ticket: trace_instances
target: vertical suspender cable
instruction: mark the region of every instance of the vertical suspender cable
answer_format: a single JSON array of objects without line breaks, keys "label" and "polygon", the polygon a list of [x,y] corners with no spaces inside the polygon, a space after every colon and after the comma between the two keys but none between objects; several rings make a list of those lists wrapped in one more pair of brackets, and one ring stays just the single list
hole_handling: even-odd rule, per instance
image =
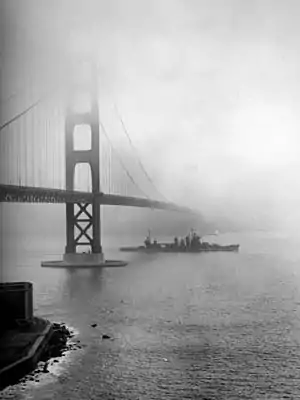
[{"label": "vertical suspender cable", "polygon": [[55,159],[54,155],[55,153],[55,127],[51,118],[49,118],[49,124],[50,128],[49,137],[49,142],[51,149],[50,153],[51,155],[51,167],[50,171],[51,175],[51,187],[54,187],[55,185],[54,169]]},{"label": "vertical suspender cable", "polygon": [[[20,166],[21,164],[19,180],[19,185],[22,186],[24,185],[24,177],[23,179],[25,169],[24,162],[24,135],[23,137],[24,133],[22,133],[27,131],[22,129],[21,128],[19,135],[20,156]],[[23,123],[24,125],[25,126],[26,121],[26,117]]]},{"label": "vertical suspender cable", "polygon": [[112,147],[108,146],[108,153],[109,157],[108,162],[108,191],[110,195],[112,193],[111,182],[111,161],[112,163],[111,158],[112,156],[111,152],[111,148]]},{"label": "vertical suspender cable", "polygon": [[[15,142],[17,134],[16,135],[12,129],[11,133],[8,129],[7,135],[11,136],[10,138],[6,155],[8,158],[7,162],[8,166],[8,173],[7,182],[16,184],[18,181],[18,171],[20,171],[20,152],[18,147]],[[35,184],[35,179],[36,169],[34,168],[36,155],[35,150],[37,146],[34,136],[32,132],[35,128],[33,119],[28,119],[29,123],[30,140],[24,140],[28,145],[29,152],[25,155],[26,161],[25,163],[26,177],[33,176],[33,187]],[[27,114],[37,106],[42,100],[42,98],[40,98],[33,103],[24,110],[16,115],[12,118],[7,121],[0,126],[0,132],[6,128],[10,128],[10,125],[14,123]],[[28,160],[30,160],[29,164],[31,168],[31,175],[27,169],[28,164],[27,163]],[[17,160],[17,166],[13,165],[13,160]],[[33,143],[29,147],[29,143],[32,139]],[[29,185],[32,186],[32,180]],[[25,147],[27,151],[27,144]],[[24,149],[22,147],[21,151]]]},{"label": "vertical suspender cable", "polygon": [[9,135],[3,135],[5,139],[5,155],[4,153],[5,161],[5,183],[9,184],[9,152],[10,140]]},{"label": "vertical suspender cable", "polygon": [[36,158],[37,156],[35,135],[36,133],[36,116],[34,111],[32,115],[33,117],[32,125],[33,125],[31,132],[32,132],[33,151],[32,161],[33,167],[33,181],[35,188],[36,186]]},{"label": "vertical suspender cable", "polygon": [[47,113],[45,116],[45,148],[46,152],[45,161],[45,186],[47,187],[51,187],[51,170],[50,166],[49,147],[50,147],[49,142],[49,121]]},{"label": "vertical suspender cable", "polygon": [[100,190],[101,192],[105,192],[106,190],[107,176],[107,172],[106,153],[104,149],[104,146],[102,142],[101,131],[100,133],[100,141],[99,139],[100,145],[99,151],[100,157],[100,161],[99,166],[100,172],[99,170],[100,182]]},{"label": "vertical suspender cable", "polygon": [[52,127],[50,136],[51,140],[52,145],[53,143],[52,154],[52,165],[53,183],[53,187],[56,187],[56,182],[57,184],[56,177],[56,168],[57,158],[56,160],[57,154],[57,134],[56,127],[55,114],[55,110],[56,109],[52,110],[49,116],[51,123]]},{"label": "vertical suspender cable", "polygon": [[[14,131],[12,130],[10,134],[11,138],[12,138],[11,143],[12,143],[10,149],[10,155],[9,159],[10,169],[9,183],[12,184],[16,183],[15,182],[15,163],[13,162],[14,158],[15,139],[14,135]],[[10,128],[8,131],[9,132]]]},{"label": "vertical suspender cable", "polygon": [[127,182],[128,181],[124,176],[124,195],[127,196],[128,194],[128,189],[127,191],[128,187]]},{"label": "vertical suspender cable", "polygon": [[60,135],[58,129],[58,111],[57,104],[58,103],[54,102],[53,110],[51,107],[51,114],[49,109],[49,113],[54,124],[53,129],[53,133],[55,136],[55,147],[53,152],[54,158],[54,166],[55,184],[54,188],[59,188],[59,174],[57,174],[57,171],[59,171],[59,167],[60,159],[59,161],[60,156],[59,143],[59,137]]},{"label": "vertical suspender cable", "polygon": [[[58,134],[58,149],[57,153],[58,159],[57,166],[58,164],[58,187],[59,189],[63,189],[63,180],[62,175],[63,171],[62,164],[62,156],[63,144],[62,140],[61,123],[61,104],[59,96],[57,99],[56,120],[56,130]],[[54,101],[56,100],[55,98]]]},{"label": "vertical suspender cable", "polygon": [[0,135],[0,151],[1,153],[0,158],[1,156],[0,163],[0,169],[1,179],[1,183],[5,184],[6,182],[6,159],[5,161],[6,153],[6,138],[4,135]]},{"label": "vertical suspender cable", "polygon": [[42,176],[43,186],[46,187],[47,187],[47,141],[47,109],[44,109],[41,128],[42,129],[43,141],[43,159]]},{"label": "vertical suspender cable", "polygon": [[65,142],[64,137],[65,139],[64,132],[64,110],[63,103],[64,105],[63,98],[63,94],[61,94],[62,98],[60,100],[60,114],[59,125],[59,129],[61,133],[61,147],[60,145],[61,151],[60,155],[61,157],[61,188],[64,189],[65,187]]},{"label": "vertical suspender cable", "polygon": [[110,161],[110,149],[107,143],[107,141],[105,141],[106,149],[105,148],[106,160],[106,167],[107,165],[106,174],[106,189],[105,187],[106,192],[110,194],[111,190],[110,186],[110,168],[111,170]]},{"label": "vertical suspender cable", "polygon": [[4,158],[4,166],[5,170],[4,183],[8,183],[8,159],[9,143],[9,139],[7,135],[3,135],[4,145],[5,143],[4,149],[5,151],[3,156]]},{"label": "vertical suspender cable", "polygon": [[38,126],[38,116],[36,110],[33,114],[34,118],[33,138],[34,146],[34,157],[33,155],[34,163],[34,183],[35,187],[38,187],[38,169],[39,165],[38,158],[39,151],[37,138]]},{"label": "vertical suspender cable", "polygon": [[43,125],[43,121],[45,113],[44,112],[45,108],[44,107],[40,107],[39,118],[38,141],[39,147],[39,187],[42,187],[43,185],[43,163],[44,157],[43,159],[44,148],[43,137],[44,139]]},{"label": "vertical suspender cable", "polygon": [[8,138],[7,149],[7,183],[10,184],[11,184],[11,177],[13,172],[11,167],[11,163],[12,157],[11,150],[13,143],[13,138],[11,133],[10,135],[9,128],[6,133],[4,134],[6,134]]},{"label": "vertical suspender cable", "polygon": [[29,172],[30,182],[30,186],[34,186],[34,145],[33,128],[34,130],[33,123],[33,114],[30,115],[29,124],[29,136],[30,136],[28,141],[29,159]]},{"label": "vertical suspender cable", "polygon": [[29,143],[32,145],[28,147],[30,152],[30,156],[29,160],[30,170],[29,177],[30,175],[30,186],[35,186],[35,161],[35,152],[34,133],[34,128],[35,130],[34,123],[34,114],[33,112],[30,116],[30,120],[29,133],[30,137],[29,138]]},{"label": "vertical suspender cable", "polygon": [[127,169],[121,158],[114,148],[111,142],[101,121],[100,120],[100,124],[102,127],[103,133],[104,133],[114,152],[118,158],[118,160],[122,168],[125,172],[127,176],[131,181],[133,184],[139,191],[141,193],[147,198],[149,199],[149,198],[142,190],[135,181],[132,176]]},{"label": "vertical suspender cable", "polygon": [[41,119],[40,117],[41,111],[40,107],[37,111],[36,122],[37,126],[36,127],[36,140],[37,152],[36,156],[37,164],[37,186],[40,187],[41,185],[41,161],[42,163],[41,154],[41,150],[42,152],[41,145],[41,139],[40,141],[41,133],[41,123],[40,125]]},{"label": "vertical suspender cable", "polygon": [[38,158],[39,151],[38,144],[37,135],[38,137],[38,116],[36,111],[34,114],[34,131],[33,129],[34,143],[35,146],[34,151],[34,171],[35,183],[35,187],[38,187],[38,169],[39,165]]},{"label": "vertical suspender cable", "polygon": [[[124,195],[127,196],[127,179],[124,177],[126,176],[124,176],[123,183],[123,189],[121,190],[124,190]],[[124,173],[123,171],[123,176],[124,174]]]},{"label": "vertical suspender cable", "polygon": [[17,165],[14,160],[15,160],[16,146],[16,141],[15,130],[14,128],[16,127],[12,127],[11,131],[12,139],[11,157],[10,161],[12,169],[12,173],[11,180],[12,184],[15,184],[16,182],[16,177]]},{"label": "vertical suspender cable", "polygon": [[[19,185],[20,185],[20,133],[21,129],[16,129],[16,165],[17,170],[16,179],[16,184]],[[19,127],[19,124],[18,125]]]},{"label": "vertical suspender cable", "polygon": [[[23,144],[24,160],[24,185],[27,186],[28,186],[28,146],[28,142],[25,137],[25,139]],[[24,121],[25,127],[24,131],[27,132],[28,132],[28,116],[26,116]]]},{"label": "vertical suspender cable", "polygon": [[2,135],[0,135],[0,183],[5,183],[5,162],[4,158],[5,152],[4,153],[5,140],[4,142],[5,137]]},{"label": "vertical suspender cable", "polygon": [[55,125],[52,125],[53,120],[49,120],[51,121],[50,124],[51,127],[50,132],[50,142],[52,147],[51,151],[52,155],[52,169],[51,167],[52,175],[52,187],[55,187],[55,156],[56,144]]},{"label": "vertical suspender cable", "polygon": [[7,133],[6,135],[7,141],[6,146],[7,144],[6,153],[6,158],[7,172],[6,181],[9,185],[10,181],[10,156],[11,138]]},{"label": "vertical suspender cable", "polygon": [[20,128],[20,124],[17,125],[19,126],[16,126],[16,163],[17,170],[16,179],[16,185],[20,185],[19,181],[20,179],[20,161],[21,163],[20,156],[20,134],[21,130]]},{"label": "vertical suspender cable", "polygon": [[42,165],[41,172],[42,182],[42,186],[47,186],[45,183],[45,169],[47,168],[46,165],[46,155],[47,151],[46,146],[46,122],[45,124],[46,118],[46,114],[45,109],[42,115],[41,129],[42,145],[42,152],[41,150],[42,156]]},{"label": "vertical suspender cable", "polygon": [[60,123],[60,107],[59,96],[55,96],[54,100],[54,104],[55,126],[57,147],[56,152],[57,157],[56,166],[56,187],[60,189],[62,188],[62,179],[61,175],[62,169],[61,150],[62,146],[61,138]]},{"label": "vertical suspender cable", "polygon": [[128,140],[133,151],[135,152],[138,163],[140,167],[148,181],[152,186],[155,190],[158,195],[165,200],[166,200],[165,196],[163,196],[157,188],[144,166],[138,154],[137,150],[133,144],[128,131],[127,130],[124,122],[115,103],[114,102],[114,106],[115,112],[121,124],[123,132],[124,132]]},{"label": "vertical suspender cable", "polygon": [[3,222],[4,217],[3,206],[4,208],[4,203],[1,202],[0,205],[0,242],[1,240],[0,246],[1,246],[0,250],[1,254],[0,263],[1,263],[0,267],[0,271],[1,275],[0,278],[0,282],[4,282],[4,240],[4,231],[3,227],[4,221]]},{"label": "vertical suspender cable", "polygon": [[48,151],[48,120],[46,115],[45,118],[45,186],[48,187],[49,187],[49,177],[48,170],[49,172],[49,167],[48,162],[49,164]]},{"label": "vertical suspender cable", "polygon": [[107,159],[106,153],[104,148],[104,144],[102,140],[101,131],[99,133],[99,147],[100,161],[99,166],[100,186],[100,191],[102,192],[106,192],[107,180],[107,168],[106,157]]},{"label": "vertical suspender cable", "polygon": [[113,177],[114,171],[114,157],[112,152],[112,148],[110,146],[110,193],[113,194],[115,193],[114,186],[114,181]]},{"label": "vertical suspender cable", "polygon": [[[104,161],[105,159],[105,190],[103,190],[107,193],[109,193],[110,188],[109,190],[110,183],[109,182],[110,178],[109,174],[110,175],[109,157],[109,147],[107,146],[107,142],[103,140],[103,151],[105,156]],[[105,149],[104,147],[105,144]]]}]

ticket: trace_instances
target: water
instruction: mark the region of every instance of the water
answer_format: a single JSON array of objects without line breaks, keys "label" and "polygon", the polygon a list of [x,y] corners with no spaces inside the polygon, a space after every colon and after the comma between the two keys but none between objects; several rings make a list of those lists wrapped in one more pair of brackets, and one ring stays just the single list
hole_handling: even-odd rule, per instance
[{"label": "water", "polygon": [[[299,381],[300,377],[300,239],[274,233],[222,234],[218,239],[219,243],[241,243],[240,253],[174,254],[151,255],[120,253],[113,247],[117,245],[132,245],[143,238],[104,238],[107,257],[128,259],[129,265],[124,268],[72,270],[40,268],[40,260],[58,258],[63,250],[64,236],[48,237],[15,235],[3,238],[5,268],[3,272],[6,279],[29,280],[34,282],[35,313],[57,322],[64,321],[78,331],[78,337],[84,345],[83,350],[73,353],[53,371],[42,378],[40,383],[14,387],[3,393],[2,398],[42,400],[47,399],[234,399],[294,399],[300,397]],[[102,333],[108,334],[115,340],[102,342]],[[92,322],[99,325],[95,328],[91,327]]]}]

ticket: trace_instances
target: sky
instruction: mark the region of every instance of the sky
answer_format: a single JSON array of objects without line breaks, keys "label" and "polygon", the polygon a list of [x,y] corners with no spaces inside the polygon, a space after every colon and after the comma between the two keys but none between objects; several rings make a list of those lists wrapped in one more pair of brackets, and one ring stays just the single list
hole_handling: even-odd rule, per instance
[{"label": "sky", "polygon": [[1,2],[3,20],[1,24],[4,34],[1,45],[1,86],[3,99],[27,82],[37,92],[58,82],[63,82],[74,60],[83,55],[97,60],[99,71],[99,98],[101,118],[113,136],[120,128],[112,107],[116,103],[141,159],[161,192],[171,200],[198,209],[209,218],[225,217],[241,223],[284,228],[297,225],[300,221],[299,203],[300,193],[298,181],[300,136],[300,77],[299,24],[300,2],[296,0],[141,0],[79,1],[5,0]]}]

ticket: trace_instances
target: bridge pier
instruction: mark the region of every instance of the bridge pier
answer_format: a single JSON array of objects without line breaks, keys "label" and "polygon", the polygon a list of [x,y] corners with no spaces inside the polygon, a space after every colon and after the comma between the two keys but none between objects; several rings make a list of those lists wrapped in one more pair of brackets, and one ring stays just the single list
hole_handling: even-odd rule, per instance
[{"label": "bridge pier", "polygon": [[[85,163],[90,166],[92,185],[92,193],[100,193],[100,148],[99,125],[98,95],[97,88],[97,70],[92,64],[90,76],[87,83],[76,85],[70,94],[65,119],[65,158],[66,162],[65,167],[66,190],[74,191],[74,185],[75,169],[77,164]],[[63,266],[118,266],[115,264],[126,265],[124,262],[110,261],[105,260],[101,244],[100,207],[102,206],[95,200],[89,203],[66,203],[66,242],[65,253],[61,262],[42,262],[42,266],[56,266],[60,263]],[[87,150],[75,150],[74,141],[74,132],[77,125],[84,125],[89,127],[91,148]],[[89,112],[77,112],[72,108],[71,103],[79,92],[79,87],[89,93],[91,106]],[[88,247],[88,252],[84,253],[78,252],[78,248]]]},{"label": "bridge pier", "polygon": [[105,262],[104,255],[103,253],[96,254],[76,253],[71,254],[65,253],[63,257],[63,261],[66,263],[79,265],[82,264],[102,264]]}]

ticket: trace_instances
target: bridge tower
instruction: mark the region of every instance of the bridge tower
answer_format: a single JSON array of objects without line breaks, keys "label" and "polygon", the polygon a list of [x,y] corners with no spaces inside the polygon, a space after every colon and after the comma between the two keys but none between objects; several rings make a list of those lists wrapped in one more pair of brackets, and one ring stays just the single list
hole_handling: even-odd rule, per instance
[{"label": "bridge tower", "polygon": [[[83,163],[88,164],[90,168],[92,185],[92,192],[96,194],[100,192],[100,153],[99,120],[97,80],[97,69],[95,64],[86,63],[89,68],[88,76],[83,76],[84,80],[82,81],[76,76],[70,87],[67,103],[65,119],[65,155],[66,159],[65,166],[66,189],[72,191],[76,189],[74,183],[76,165]],[[127,265],[127,261],[115,260],[105,260],[101,244],[100,215],[99,195],[97,200],[93,200],[89,203],[66,203],[66,241],[65,252],[63,256],[63,260],[51,261],[42,261],[40,266],[47,267],[111,267],[118,267]],[[89,126],[90,138],[90,148],[86,150],[81,149],[77,150],[74,145],[75,144],[74,135],[76,127],[82,125]],[[87,93],[90,107],[88,111],[76,111],[74,107],[74,101],[78,95],[84,98]],[[90,253],[81,253],[76,250],[83,245],[89,247]]]},{"label": "bridge tower", "polygon": [[[65,123],[65,168],[66,190],[74,190],[75,171],[76,165],[83,163],[87,163],[90,168],[93,193],[99,193],[100,189],[100,160],[99,143],[100,145],[99,130],[98,91],[97,82],[97,70],[95,64],[89,64],[88,76],[84,76],[83,82],[76,76],[70,87],[66,110]],[[84,262],[100,263],[104,262],[101,243],[100,210],[100,204],[95,201],[91,203],[66,203],[66,244],[65,248],[64,261],[71,263]],[[74,136],[75,130],[78,125],[84,125],[88,127],[90,131],[90,136],[85,139],[91,143],[89,150],[76,150],[74,144]],[[86,112],[79,112],[74,109],[74,99],[81,95],[89,95],[89,101],[90,109]],[[77,252],[80,246],[89,246],[89,254]]]}]

